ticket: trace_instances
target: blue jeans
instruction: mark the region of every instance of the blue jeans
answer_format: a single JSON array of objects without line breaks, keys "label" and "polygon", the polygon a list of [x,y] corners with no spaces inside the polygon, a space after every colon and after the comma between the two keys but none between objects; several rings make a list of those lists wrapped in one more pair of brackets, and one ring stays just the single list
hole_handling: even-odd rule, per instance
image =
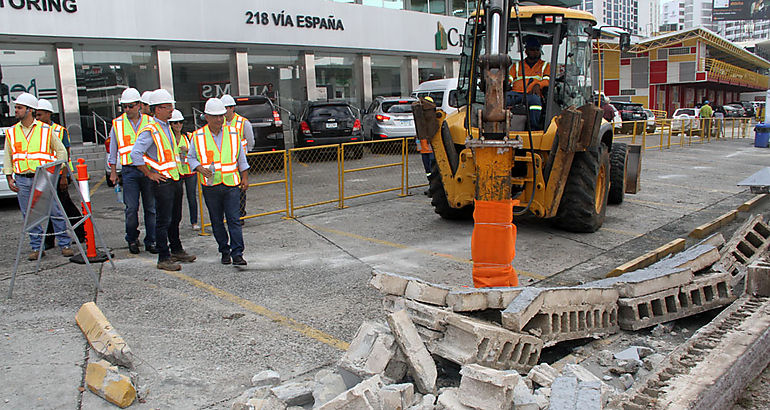
[{"label": "blue jeans", "polygon": [[125,207],[125,218],[126,234],[125,239],[129,244],[138,241],[139,233],[138,226],[139,224],[138,219],[139,197],[141,196],[144,213],[144,219],[146,231],[144,240],[145,246],[151,245],[155,245],[155,233],[156,219],[155,200],[151,186],[152,182],[140,171],[136,167],[130,166],[123,166],[122,171],[123,191]]},{"label": "blue jeans", "polygon": [[[530,125],[532,130],[540,129],[540,124],[542,113],[542,100],[539,95],[527,93],[527,100],[530,107],[529,114]],[[523,103],[525,94],[517,92],[509,91],[506,95],[506,106],[509,107],[513,105]]]},{"label": "blue jeans", "polygon": [[180,180],[174,181],[169,179],[164,182],[158,183],[151,182],[156,201],[156,222],[155,231],[156,247],[158,251],[158,261],[170,259],[172,253],[180,253],[184,252],[179,235],[179,224],[181,220],[182,204],[182,183]]},{"label": "blue jeans", "polygon": [[[67,232],[67,228],[62,211],[55,202],[51,212],[51,221],[55,232],[57,232],[56,237],[57,243],[59,247],[65,247],[70,246],[71,240]],[[28,178],[15,175],[14,179],[19,190],[17,198],[23,217],[26,217],[27,208],[34,188],[33,185],[34,178]],[[40,224],[31,229],[30,234],[30,245],[33,251],[37,251],[41,249],[42,242],[43,226]]]},{"label": "blue jeans", "polygon": [[187,198],[188,205],[190,216],[190,224],[197,224],[198,220],[197,190],[197,174],[192,174],[192,175],[180,177],[184,182],[185,190],[185,194]]},{"label": "blue jeans", "polygon": [[[229,254],[233,256],[242,256],[244,249],[244,243],[240,221],[240,213],[241,191],[240,187],[233,187],[222,184],[211,186],[202,186],[203,195],[210,216],[214,236],[218,244],[218,251],[223,254]],[[224,223],[224,218],[227,218],[227,230],[225,230]],[[228,230],[229,232],[229,245],[228,242]]]}]

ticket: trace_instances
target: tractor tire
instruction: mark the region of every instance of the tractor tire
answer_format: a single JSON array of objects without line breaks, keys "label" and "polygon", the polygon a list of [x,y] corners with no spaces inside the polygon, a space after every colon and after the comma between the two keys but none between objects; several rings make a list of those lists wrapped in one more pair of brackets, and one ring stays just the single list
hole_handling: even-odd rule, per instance
[{"label": "tractor tire", "polygon": [[623,202],[626,185],[625,175],[627,166],[627,143],[613,143],[611,152],[610,153],[610,185],[607,203],[610,204],[620,204]]},{"label": "tractor tire", "polygon": [[453,220],[467,220],[472,219],[474,209],[473,205],[469,205],[459,208],[452,208],[449,203],[446,195],[438,166],[434,163],[432,167],[432,171],[429,177],[429,194],[431,197],[431,204],[434,208],[434,211],[444,219]]},{"label": "tractor tire", "polygon": [[601,143],[598,148],[576,153],[568,177],[554,223],[556,227],[567,231],[585,233],[591,233],[597,231],[603,224],[605,217],[610,178],[610,156],[605,146]]}]

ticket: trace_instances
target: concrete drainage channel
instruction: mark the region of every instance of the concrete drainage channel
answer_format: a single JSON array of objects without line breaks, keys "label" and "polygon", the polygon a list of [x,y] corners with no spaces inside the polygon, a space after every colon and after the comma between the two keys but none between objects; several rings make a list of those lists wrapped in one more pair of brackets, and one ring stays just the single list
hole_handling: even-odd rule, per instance
[{"label": "concrete drainage channel", "polygon": [[[601,409],[729,409],[748,383],[768,365],[770,342],[770,260],[763,260],[770,245],[770,229],[760,216],[753,216],[727,241],[717,233],[691,247],[615,277],[571,287],[535,287],[479,289],[432,284],[419,279],[375,271],[369,284],[381,292],[388,323],[364,322],[335,368],[319,371],[312,380],[281,382],[279,375],[269,371],[255,375],[251,387],[233,402],[232,409],[320,408],[325,409]],[[724,224],[719,217],[713,225]]]}]

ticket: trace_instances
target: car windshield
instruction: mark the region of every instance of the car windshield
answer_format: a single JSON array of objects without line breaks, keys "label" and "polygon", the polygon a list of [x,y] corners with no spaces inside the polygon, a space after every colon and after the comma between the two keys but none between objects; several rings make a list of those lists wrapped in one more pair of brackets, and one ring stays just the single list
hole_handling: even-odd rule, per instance
[{"label": "car windshield", "polygon": [[695,115],[695,111],[692,109],[683,109],[677,111],[677,115],[682,115],[686,114],[687,115],[693,116]]},{"label": "car windshield", "polygon": [[339,105],[331,105],[327,106],[312,107],[308,115],[309,119],[314,120],[324,119],[329,118],[343,118],[341,119],[353,118],[353,115],[351,111],[347,106]]},{"label": "car windshield", "polygon": [[240,105],[236,106],[235,111],[240,115],[250,120],[253,119],[273,119],[273,113],[272,106],[266,101],[245,105]]},{"label": "car windshield", "polygon": [[406,101],[387,101],[382,103],[382,112],[387,113],[412,113],[412,108],[410,102]]}]

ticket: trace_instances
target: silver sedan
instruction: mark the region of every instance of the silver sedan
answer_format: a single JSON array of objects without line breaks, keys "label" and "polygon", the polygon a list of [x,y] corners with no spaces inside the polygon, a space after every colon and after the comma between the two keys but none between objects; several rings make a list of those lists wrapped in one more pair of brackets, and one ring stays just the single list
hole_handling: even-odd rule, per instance
[{"label": "silver sedan", "polygon": [[365,139],[370,140],[379,140],[396,138],[411,137],[415,136],[416,134],[411,104],[417,100],[411,97],[377,97],[365,112],[363,117],[364,135]]}]

